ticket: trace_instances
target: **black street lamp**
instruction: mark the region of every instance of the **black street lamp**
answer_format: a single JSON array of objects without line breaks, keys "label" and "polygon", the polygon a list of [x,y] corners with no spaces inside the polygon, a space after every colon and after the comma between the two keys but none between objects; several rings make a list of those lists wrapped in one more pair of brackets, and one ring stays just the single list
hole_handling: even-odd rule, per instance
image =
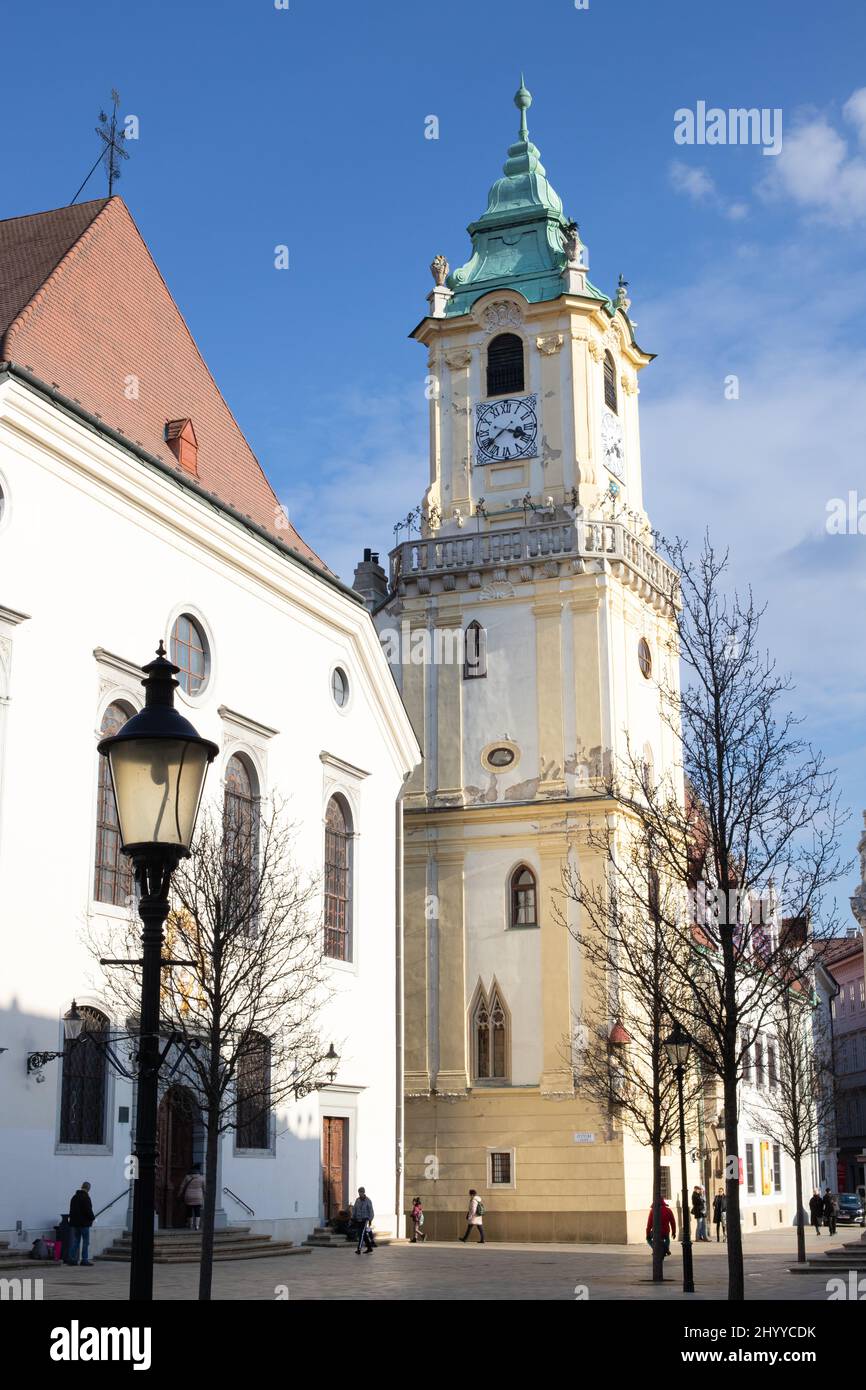
[{"label": "black street lamp", "polygon": [[686,1161],[686,1149],[683,1081],[685,1069],[688,1062],[692,1040],[679,1023],[675,1021],[672,1033],[664,1043],[675,1072],[678,1096],[680,1138],[681,1174],[683,1197],[681,1242],[683,1259],[683,1293],[694,1293],[693,1257],[690,1227],[688,1183]]},{"label": "black street lamp", "polygon": [[[74,998],[71,1007],[63,1016],[64,1039],[71,1044],[78,1042],[81,1037],[84,1021]],[[37,1080],[43,1079],[40,1074],[45,1064],[49,1061],[63,1058],[66,1053],[53,1051],[27,1053],[27,1074],[37,1073]]]},{"label": "black street lamp", "polygon": [[132,1301],[152,1300],[158,1085],[160,1065],[160,993],[162,961],[163,927],[169,912],[168,893],[172,874],[181,858],[188,856],[208,766],[218,752],[217,745],[200,737],[192,725],[173,707],[178,668],[167,659],[162,641],[155,660],[144,666],[146,705],[113,736],[100,741],[98,751],[108,758],[120,829],[122,852],[131,858],[140,892],[138,908],[142,923],[142,982],[135,1149],[130,1295]]}]

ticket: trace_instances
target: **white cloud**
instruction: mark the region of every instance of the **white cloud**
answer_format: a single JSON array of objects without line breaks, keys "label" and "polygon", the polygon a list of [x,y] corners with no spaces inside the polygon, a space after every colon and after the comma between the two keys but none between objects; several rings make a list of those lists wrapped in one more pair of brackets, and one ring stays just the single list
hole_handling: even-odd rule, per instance
[{"label": "white cloud", "polygon": [[731,220],[740,220],[748,215],[748,205],[740,201],[730,202],[720,192],[715,182],[702,166],[691,166],[680,160],[674,160],[669,167],[669,177],[671,185],[675,191],[689,198],[696,204],[711,207],[721,212]]},{"label": "white cloud", "polygon": [[[762,183],[760,190],[767,199],[788,199],[817,218],[846,228],[866,220],[866,158],[849,148],[849,142],[824,113],[803,118],[791,132],[785,134],[782,149]],[[866,88],[860,88],[853,93],[842,108],[843,119],[852,127],[857,144],[866,145]]]}]

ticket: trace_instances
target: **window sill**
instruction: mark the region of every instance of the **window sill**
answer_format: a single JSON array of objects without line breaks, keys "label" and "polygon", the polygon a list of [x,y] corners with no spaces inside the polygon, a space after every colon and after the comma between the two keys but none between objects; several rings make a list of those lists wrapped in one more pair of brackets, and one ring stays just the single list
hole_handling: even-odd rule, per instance
[{"label": "window sill", "polygon": [[341,960],[338,958],[325,955],[323,959],[327,966],[344,973],[358,974],[357,963],[352,960]]},{"label": "window sill", "polygon": [[111,1156],[113,1152],[113,1144],[86,1144],[64,1143],[58,1142],[55,1146],[55,1155],[84,1156]]}]

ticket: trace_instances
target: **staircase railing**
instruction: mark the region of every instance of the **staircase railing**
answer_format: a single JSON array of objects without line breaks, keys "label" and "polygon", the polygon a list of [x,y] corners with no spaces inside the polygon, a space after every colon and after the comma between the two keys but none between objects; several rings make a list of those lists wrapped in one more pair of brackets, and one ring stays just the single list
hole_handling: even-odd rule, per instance
[{"label": "staircase railing", "polygon": [[100,1209],[94,1214],[94,1220],[108,1210],[119,1201],[123,1198],[128,1198],[129,1194],[129,1188],[127,1187],[108,1203]]},{"label": "staircase railing", "polygon": [[254,1209],[247,1204],[228,1187],[224,1186],[222,1190],[223,1194],[229,1196],[243,1208],[251,1217],[255,1216]]}]

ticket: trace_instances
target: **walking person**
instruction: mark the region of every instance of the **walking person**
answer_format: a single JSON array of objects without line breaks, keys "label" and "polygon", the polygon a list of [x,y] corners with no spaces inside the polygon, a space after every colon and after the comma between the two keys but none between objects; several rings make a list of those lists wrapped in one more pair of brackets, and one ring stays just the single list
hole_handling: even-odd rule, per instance
[{"label": "walking person", "polygon": [[726,1196],[722,1189],[719,1189],[713,1201],[713,1220],[716,1230],[716,1238],[718,1244],[723,1236],[726,1239]]},{"label": "walking person", "polygon": [[485,1213],[485,1208],[475,1189],[469,1189],[469,1203],[466,1215],[467,1226],[464,1236],[459,1238],[465,1244],[473,1228],[477,1228],[481,1244],[485,1243],[483,1224],[483,1217]]},{"label": "walking person", "polygon": [[709,1238],[707,1232],[707,1223],[706,1219],[707,1211],[706,1201],[702,1189],[699,1185],[695,1185],[691,1198],[691,1211],[696,1223],[696,1241],[707,1242]]},{"label": "walking person", "polygon": [[[662,1196],[660,1211],[661,1224],[663,1243],[663,1257],[669,1256],[670,1250],[671,1238],[676,1236],[676,1219],[673,1211]],[[647,1243],[653,1247],[653,1219],[654,1213],[652,1205],[648,1217],[646,1232]]]},{"label": "walking person", "polygon": [[411,1243],[416,1243],[426,1241],[426,1234],[423,1229],[424,1221],[424,1214],[421,1199],[416,1196],[413,1201],[411,1213],[411,1218],[413,1226],[413,1233],[411,1239]]},{"label": "walking person", "polygon": [[830,1235],[834,1236],[836,1232],[837,1204],[835,1196],[828,1187],[825,1192],[823,1200],[823,1216]]},{"label": "walking person", "polygon": [[91,1184],[85,1180],[70,1200],[69,1223],[71,1234],[66,1264],[75,1266],[79,1265],[79,1248],[81,1253],[81,1265],[89,1267],[92,1263],[89,1258],[90,1231],[95,1218],[90,1195]]},{"label": "walking person", "polygon": [[820,1236],[821,1221],[822,1221],[824,1209],[824,1204],[817,1188],[815,1188],[809,1203],[810,1221],[814,1227],[816,1235]]},{"label": "walking person", "polygon": [[187,1213],[186,1226],[193,1230],[199,1230],[201,1214],[205,1190],[205,1181],[201,1171],[201,1164],[195,1163],[182,1181],[178,1190],[178,1197],[186,1203]]},{"label": "walking person", "polygon": [[358,1197],[353,1207],[353,1218],[359,1229],[356,1253],[360,1255],[364,1246],[366,1254],[371,1254],[376,1247],[373,1238],[371,1224],[374,1217],[373,1203],[367,1195],[364,1187],[358,1187]]}]

